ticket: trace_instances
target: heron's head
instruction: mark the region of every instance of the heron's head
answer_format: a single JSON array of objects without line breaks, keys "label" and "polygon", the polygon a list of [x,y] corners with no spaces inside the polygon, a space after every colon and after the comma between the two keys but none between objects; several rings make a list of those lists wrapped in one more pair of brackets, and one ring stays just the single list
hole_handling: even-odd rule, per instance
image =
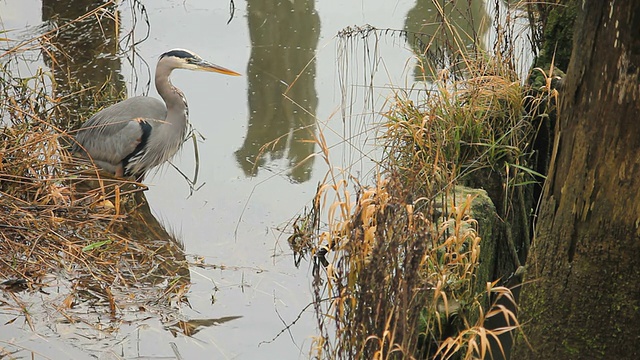
[{"label": "heron's head", "polygon": [[241,74],[229,69],[216,65],[205,60],[196,54],[188,50],[182,49],[174,49],[162,54],[159,59],[158,65],[165,65],[173,69],[181,68],[184,69],[206,71],[215,72],[227,75],[238,76]]}]

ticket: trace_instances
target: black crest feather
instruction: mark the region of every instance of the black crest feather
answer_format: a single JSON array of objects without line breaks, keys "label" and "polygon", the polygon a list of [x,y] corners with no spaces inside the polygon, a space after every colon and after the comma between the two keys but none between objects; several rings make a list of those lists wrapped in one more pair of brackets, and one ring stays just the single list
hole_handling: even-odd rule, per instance
[{"label": "black crest feather", "polygon": [[194,54],[187,51],[178,49],[174,49],[164,53],[160,56],[160,59],[171,56],[185,59],[189,60],[190,59],[194,59],[196,58]]}]

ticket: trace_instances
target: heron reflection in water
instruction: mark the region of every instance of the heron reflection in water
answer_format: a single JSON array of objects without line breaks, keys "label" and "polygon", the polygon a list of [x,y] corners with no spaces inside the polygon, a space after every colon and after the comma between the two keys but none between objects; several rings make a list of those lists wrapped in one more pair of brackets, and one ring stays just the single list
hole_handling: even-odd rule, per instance
[{"label": "heron reflection in water", "polygon": [[185,138],[188,126],[188,106],[184,94],[169,81],[170,74],[175,69],[201,70],[236,76],[241,74],[206,61],[191,51],[182,49],[173,49],[161,55],[158,61],[155,74],[156,89],[164,101],[154,98],[142,96],[133,97],[101,110],[84,123],[76,135],[76,142],[71,150],[90,158],[96,165],[118,177],[132,177],[140,181],[147,171],[171,159],[179,149]]}]

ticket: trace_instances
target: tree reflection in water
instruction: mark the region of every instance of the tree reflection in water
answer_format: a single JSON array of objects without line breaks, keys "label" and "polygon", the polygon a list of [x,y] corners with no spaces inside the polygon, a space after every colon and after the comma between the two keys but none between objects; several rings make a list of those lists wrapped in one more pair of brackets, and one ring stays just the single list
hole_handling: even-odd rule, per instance
[{"label": "tree reflection in water", "polygon": [[277,1],[249,0],[247,5],[248,19],[251,41],[251,54],[247,71],[248,84],[249,120],[246,136],[242,147],[235,152],[238,163],[247,176],[257,176],[260,167],[265,167],[269,161],[278,160],[286,156],[289,170],[288,175],[293,182],[301,183],[310,179],[314,158],[309,156],[314,153],[315,114],[318,101],[315,85],[316,66],[314,57],[320,31],[320,22],[313,0],[297,1]]}]

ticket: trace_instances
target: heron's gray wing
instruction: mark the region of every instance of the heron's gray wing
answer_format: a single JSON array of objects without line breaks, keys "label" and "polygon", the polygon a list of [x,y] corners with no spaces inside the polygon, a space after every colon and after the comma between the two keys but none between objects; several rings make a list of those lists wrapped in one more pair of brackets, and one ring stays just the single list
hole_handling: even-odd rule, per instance
[{"label": "heron's gray wing", "polygon": [[121,163],[123,159],[132,154],[140,143],[143,133],[141,120],[164,120],[166,116],[166,108],[163,102],[157,99],[145,97],[134,97],[113,105],[98,112],[83,125],[76,136],[76,140],[79,146],[74,147],[74,151],[86,150],[94,160],[111,164],[115,166]]}]

